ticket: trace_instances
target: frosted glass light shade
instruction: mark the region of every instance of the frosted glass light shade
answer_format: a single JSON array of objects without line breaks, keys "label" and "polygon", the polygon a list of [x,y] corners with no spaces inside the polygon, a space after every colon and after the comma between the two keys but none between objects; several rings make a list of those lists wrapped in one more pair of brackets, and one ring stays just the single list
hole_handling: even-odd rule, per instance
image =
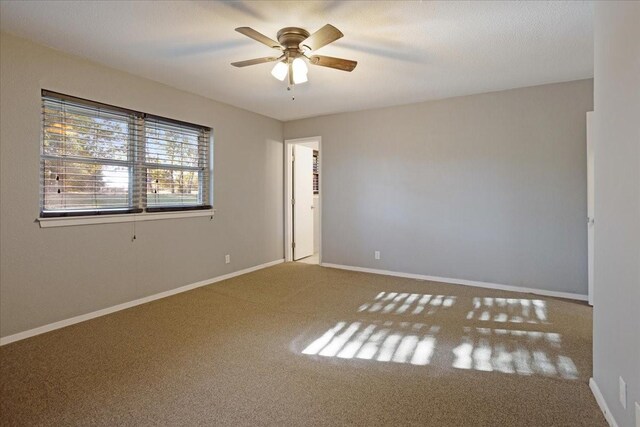
[{"label": "frosted glass light shade", "polygon": [[294,84],[300,84],[308,81],[307,74],[297,73],[294,70],[293,78]]},{"label": "frosted glass light shade", "polygon": [[293,78],[294,84],[298,84],[303,83],[308,81],[307,75],[308,71],[307,66],[305,62],[302,58],[295,58],[292,64]]},{"label": "frosted glass light shade", "polygon": [[306,75],[308,73],[308,69],[306,64],[304,60],[299,57],[294,59],[292,64],[294,73],[294,76],[298,74],[302,74]]},{"label": "frosted glass light shade", "polygon": [[287,74],[288,70],[288,68],[286,64],[282,62],[278,62],[274,67],[271,72],[272,75],[277,79],[281,81],[283,81],[285,78]]}]

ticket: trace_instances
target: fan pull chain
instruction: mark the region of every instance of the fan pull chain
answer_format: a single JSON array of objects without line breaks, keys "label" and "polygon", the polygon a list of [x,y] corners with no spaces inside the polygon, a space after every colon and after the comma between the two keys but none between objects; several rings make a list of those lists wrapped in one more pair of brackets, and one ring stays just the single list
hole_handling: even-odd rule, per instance
[{"label": "fan pull chain", "polygon": [[133,232],[131,240],[133,243],[136,239],[136,222],[137,214],[134,214],[133,221]]},{"label": "fan pull chain", "polygon": [[291,85],[287,87],[288,92],[289,91],[291,91],[292,98],[292,101],[295,101],[295,92],[294,94],[295,85]]}]

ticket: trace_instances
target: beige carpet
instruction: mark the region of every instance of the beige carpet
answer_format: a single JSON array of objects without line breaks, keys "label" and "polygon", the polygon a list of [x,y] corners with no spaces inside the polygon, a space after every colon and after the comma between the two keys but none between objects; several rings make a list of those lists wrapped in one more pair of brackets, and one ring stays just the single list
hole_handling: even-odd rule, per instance
[{"label": "beige carpet", "polygon": [[2,425],[348,425],[506,426],[607,426],[587,385],[591,372],[591,309],[584,304],[530,295],[336,270],[290,262],[1,347],[1,394],[0,419]]}]

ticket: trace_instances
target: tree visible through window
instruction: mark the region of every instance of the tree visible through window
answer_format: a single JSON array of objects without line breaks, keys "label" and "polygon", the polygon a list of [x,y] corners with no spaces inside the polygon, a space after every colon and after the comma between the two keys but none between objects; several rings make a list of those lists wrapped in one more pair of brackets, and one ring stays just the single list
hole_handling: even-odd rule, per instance
[{"label": "tree visible through window", "polygon": [[106,213],[128,213],[132,212],[210,208],[210,129],[104,105],[43,91],[43,124],[41,154],[42,171],[41,186],[41,216],[76,215]]},{"label": "tree visible through window", "polygon": [[202,192],[200,186],[202,169],[200,151],[201,130],[181,127],[156,120],[147,120],[145,124],[146,156],[145,165],[147,169],[147,186],[146,190],[147,206],[152,207],[161,206],[199,205]]}]

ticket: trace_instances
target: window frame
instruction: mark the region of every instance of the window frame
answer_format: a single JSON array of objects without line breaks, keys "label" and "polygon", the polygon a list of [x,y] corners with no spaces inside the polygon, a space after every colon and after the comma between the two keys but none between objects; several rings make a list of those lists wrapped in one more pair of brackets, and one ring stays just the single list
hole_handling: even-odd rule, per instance
[{"label": "window frame", "polygon": [[[213,219],[213,129],[210,127],[163,117],[42,89],[41,94],[41,112],[40,153],[39,214],[38,219],[41,227],[65,225],[81,225],[93,223],[118,222],[126,222],[140,220],[150,220],[180,217],[209,216]],[[45,154],[45,127],[44,106],[46,98],[53,98],[83,107],[94,108],[123,115],[128,121],[129,128],[127,140],[128,151],[126,160],[114,159],[102,159],[98,157],[79,158],[70,156]],[[147,188],[147,169],[151,164],[144,156],[147,144],[146,127],[147,120],[162,123],[172,124],[196,130],[198,134],[198,167],[176,167],[177,170],[197,170],[198,182],[198,204],[192,205],[157,206],[149,207],[146,200]],[[45,195],[47,187],[45,173],[45,161],[55,161],[72,163],[75,159],[82,163],[115,165],[119,167],[126,166],[128,170],[128,207],[110,207],[94,209],[45,210]]]},{"label": "window frame", "polygon": [[[196,205],[189,205],[177,207],[171,206],[149,206],[147,191],[141,189],[140,196],[144,201],[145,207],[145,211],[150,213],[157,212],[164,212],[205,209],[212,208],[211,204],[212,194],[211,190],[213,181],[212,175],[212,145],[211,141],[212,129],[207,127],[195,125],[188,123],[153,115],[148,114],[144,117],[151,122],[156,121],[171,125],[186,126],[194,128],[199,127],[199,133],[204,132],[202,139],[207,144],[206,149],[198,143],[198,166],[184,166],[180,167],[166,163],[157,163],[151,162],[146,159],[140,160],[140,168],[147,170],[150,168],[163,169],[163,168],[178,171],[198,172],[198,200],[200,204]],[[145,151],[147,145],[146,140],[147,124],[146,120],[142,129]],[[201,151],[207,149],[208,154],[202,156]],[[209,174],[203,173],[208,169]],[[202,136],[198,136],[199,142]],[[209,181],[206,186],[205,181]]]}]

